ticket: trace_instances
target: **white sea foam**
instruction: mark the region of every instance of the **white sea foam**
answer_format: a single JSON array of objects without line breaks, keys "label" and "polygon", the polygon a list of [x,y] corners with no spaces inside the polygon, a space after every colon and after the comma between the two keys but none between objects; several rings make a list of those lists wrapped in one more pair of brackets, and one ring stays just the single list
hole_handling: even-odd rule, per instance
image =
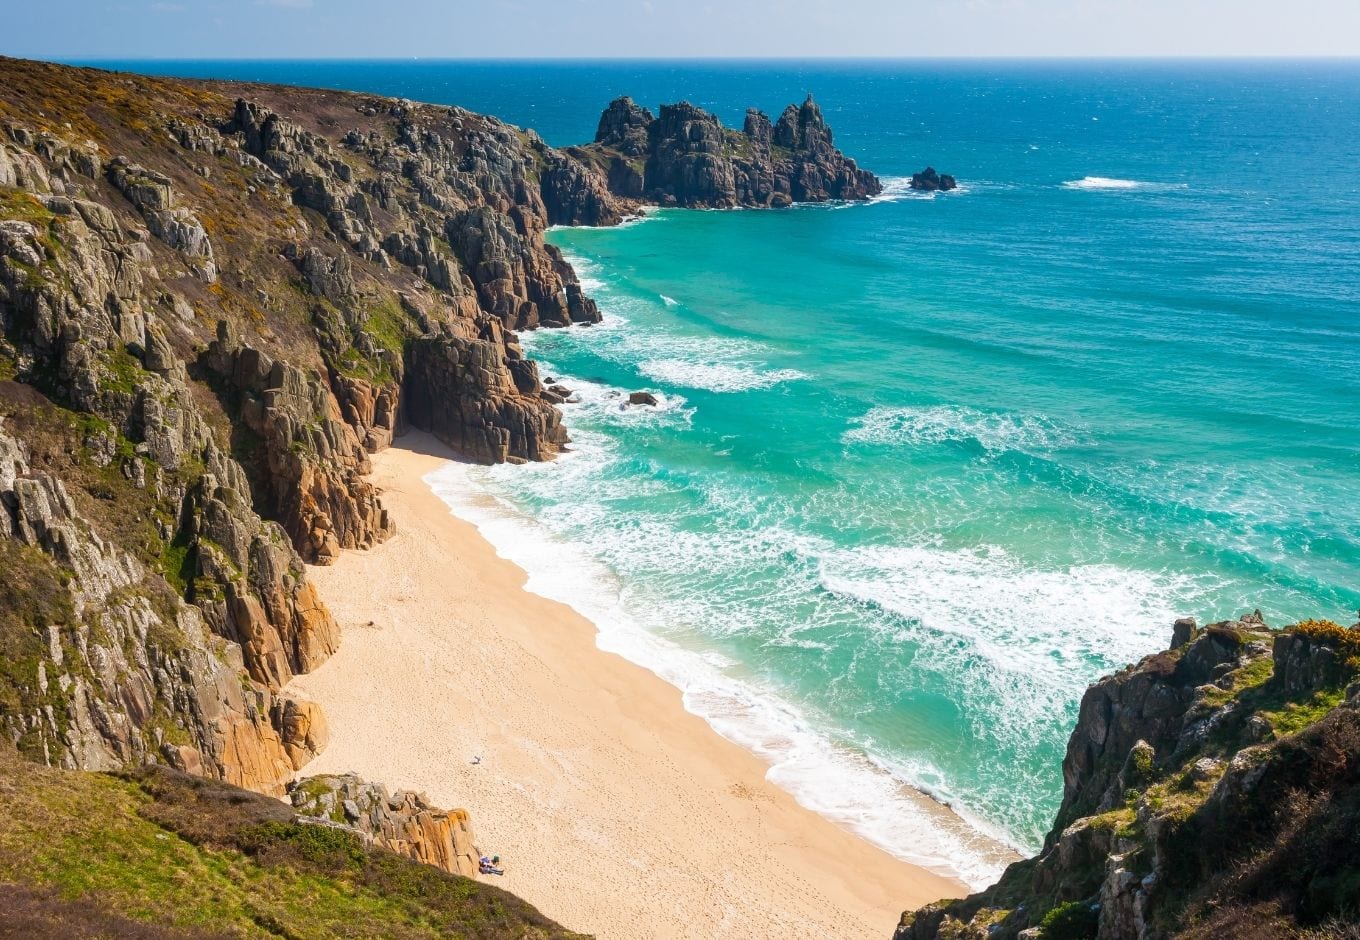
[{"label": "white sea foam", "polygon": [[1155,191],[1165,191],[1189,188],[1186,183],[1167,183],[1092,176],[1088,176],[1078,180],[1065,181],[1062,185],[1066,189],[1093,191],[1128,191],[1132,190]]},{"label": "white sea foam", "polygon": [[[695,411],[684,396],[655,389],[647,389],[657,400],[656,406],[629,405],[627,401],[629,390],[594,381],[565,376],[553,362],[535,354],[541,375],[553,378],[553,384],[566,387],[572,394],[562,406],[566,423],[572,428],[573,442],[579,434],[592,435],[591,431],[578,428],[583,423],[616,426],[665,423],[674,426],[690,425]],[[532,343],[526,343],[526,350],[532,351]],[[529,333],[525,339],[539,334]],[[601,326],[588,328],[597,331]]]},{"label": "white sea foam", "polygon": [[[899,857],[978,888],[992,882],[1011,856],[998,841],[981,831],[981,823],[943,812],[903,774],[937,779],[941,774],[927,765],[894,768],[838,743],[821,729],[826,726],[758,683],[733,677],[726,672],[734,663],[720,654],[690,650],[643,628],[629,613],[628,590],[608,568],[594,560],[590,546],[567,542],[489,493],[486,476],[504,472],[451,463],[426,477],[432,488],[459,516],[472,521],[499,552],[529,573],[526,589],[570,605],[597,625],[597,646],[630,659],[681,689],[685,709],[706,719],[717,732],[761,756],[771,767],[767,778],[792,794],[802,805],[839,823]],[[561,461],[533,468],[546,476],[564,477],[559,487],[618,457],[607,437],[586,435],[576,453]]]},{"label": "white sea foam", "polygon": [[881,192],[869,199],[869,203],[892,202],[906,198],[914,198],[919,194],[910,188],[910,177],[884,177],[881,181],[883,187]]},{"label": "white sea foam", "polygon": [[[880,180],[883,187],[880,193],[868,199],[866,204],[875,204],[889,202],[896,202],[912,199],[931,199],[941,196],[963,195],[970,191],[969,186],[959,183],[956,188],[947,192],[915,190],[911,188],[911,176],[902,177],[885,177]],[[864,203],[848,203],[845,205],[855,205]]]},{"label": "white sea foam", "polygon": [[[570,254],[566,259],[576,266],[583,282],[593,291],[604,289],[599,296],[604,322],[588,328],[548,332],[540,331],[523,334],[521,340],[525,348],[537,357],[539,348],[549,349],[555,344],[565,342],[587,345],[593,354],[637,371],[639,375],[653,381],[688,388],[730,394],[809,378],[802,370],[770,365],[774,351],[760,342],[739,338],[724,338],[686,334],[669,321],[654,323],[646,330],[620,330],[634,316],[655,316],[656,305],[653,300],[612,293],[600,277],[599,266]],[[679,304],[673,298],[658,294],[668,308]]]},{"label": "white sea foam", "polygon": [[771,387],[780,383],[809,378],[806,374],[794,369],[763,369],[753,365],[728,362],[708,362],[691,359],[647,359],[637,364],[639,372],[659,382],[717,392],[736,392]]},{"label": "white sea foam", "polygon": [[625,217],[615,228],[627,228],[651,221],[662,221],[665,217],[660,207],[648,206],[642,206],[637,214]]},{"label": "white sea foam", "polygon": [[664,294],[658,295],[667,306],[678,306],[679,302],[676,299]]},{"label": "white sea foam", "polygon": [[[866,605],[866,620],[897,631],[871,647],[878,656],[903,647],[917,649],[908,681],[924,691],[948,687],[972,736],[1022,757],[1042,742],[1067,734],[1076,696],[1096,675],[1164,647],[1169,623],[1213,586],[1184,576],[1140,571],[1107,564],[1045,569],[1032,567],[997,548],[954,550],[925,546],[893,546],[842,551],[824,558],[822,580],[828,592]],[[1023,805],[1044,797],[1047,784],[1020,773],[1010,781],[1015,802]],[[876,615],[876,610],[897,615],[889,620]],[[947,780],[939,795],[948,799]]]},{"label": "white sea foam", "polygon": [[651,390],[658,403],[653,406],[636,406],[628,404],[626,390],[585,380],[564,378],[559,380],[574,393],[562,407],[570,420],[579,411],[589,414],[595,422],[613,425],[666,423],[674,425],[689,424],[695,411],[683,396]]},{"label": "white sea foam", "polygon": [[[664,219],[663,207],[653,206],[641,206],[636,214],[626,216],[611,228],[626,228],[649,221]],[[576,229],[599,230],[600,226],[588,225],[578,225],[556,224],[548,226],[547,232]]]},{"label": "white sea foam", "polygon": [[1048,451],[1077,444],[1080,439],[1073,430],[1041,416],[1003,412],[989,412],[956,405],[938,405],[921,407],[876,407],[854,421],[855,426],[842,435],[842,443],[917,447],[949,442],[976,442],[988,451],[997,452],[1009,450],[1028,452]]},{"label": "white sea foam", "polygon": [[[1199,592],[1192,579],[1126,569],[1115,565],[1093,564],[1047,569],[1026,565],[1001,548],[947,549],[931,546],[876,546],[835,551],[822,558],[822,583],[830,591],[890,610],[912,624],[911,631],[932,646],[965,647],[970,657],[980,657],[994,673],[1010,677],[1030,690],[1025,697],[1047,700],[1082,682],[1087,662],[1131,662],[1158,646],[1182,599]],[[1014,717],[1039,712],[1039,708],[1017,707],[1008,710]]]},{"label": "white sea foam", "polygon": [[564,258],[571,266],[575,272],[582,289],[588,294],[598,291],[605,286],[599,266],[595,262],[580,256],[564,253]]}]

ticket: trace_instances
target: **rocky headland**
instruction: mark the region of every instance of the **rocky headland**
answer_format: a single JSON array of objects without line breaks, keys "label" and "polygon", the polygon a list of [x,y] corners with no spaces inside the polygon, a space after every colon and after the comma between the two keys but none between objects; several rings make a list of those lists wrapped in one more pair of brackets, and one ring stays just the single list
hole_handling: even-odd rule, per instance
[{"label": "rocky headland", "polygon": [[904,914],[893,940],[1079,940],[1153,940],[1157,938],[1351,938],[1360,930],[1360,650],[1360,624],[1345,628],[1329,621],[1307,621],[1271,630],[1258,613],[1200,628],[1190,619],[1175,623],[1171,647],[1098,682],[1085,692],[1063,764],[1064,794],[1057,816],[1039,856],[1011,865],[995,885],[961,900],[945,901]]},{"label": "rocky headland", "polygon": [[883,191],[879,180],[836,149],[820,108],[810,94],[801,106],[790,104],[774,123],[759,109],[748,109],[741,132],[723,127],[716,116],[686,102],[661,106],[658,116],[625,96],[612,101],[602,114],[594,143],[565,152],[603,177],[610,195],[626,204],[719,208],[788,206],[795,202],[866,199]]},{"label": "rocky headland", "polygon": [[544,386],[515,331],[596,323],[601,316],[561,254],[542,237],[550,224],[615,224],[646,202],[682,205],[779,205],[793,199],[862,198],[879,184],[838,152],[815,104],[789,110],[775,129],[753,117],[736,137],[700,111],[676,105],[642,130],[643,191],[609,176],[615,139],[560,152],[531,132],[468,111],[359,94],[221,82],[177,81],[0,58],[0,681],[0,745],[51,769],[116,772],[153,763],[279,798],[290,789],[300,818],[462,875],[473,874],[468,816],[361,780],[294,780],[329,739],[324,713],[286,690],[290,679],[315,669],[337,649],[341,631],[305,569],[388,540],[395,527],[368,477],[371,456],[408,427],[429,431],[467,460],[488,463],[551,460],[568,442],[557,406],[566,395]]},{"label": "rocky headland", "polygon": [[[556,150],[532,133],[461,109],[334,91],[159,79],[0,58],[0,789],[12,811],[0,815],[0,904],[32,935],[81,935],[71,926],[121,924],[131,935],[172,936],[119,917],[177,924],[200,903],[245,934],[327,935],[331,923],[368,936],[566,936],[525,904],[472,881],[471,819],[418,795],[347,776],[298,777],[330,740],[325,713],[287,687],[336,653],[342,632],[306,569],[388,541],[396,528],[369,476],[372,457],[408,427],[428,431],[466,459],[486,463],[549,460],[569,444],[557,406],[570,392],[544,384],[516,332],[596,323],[601,316],[563,256],[542,237],[550,224],[615,224],[645,205],[770,207],[878,194],[880,182],[838,151],[816,103],[788,107],[776,122],[753,110],[739,132],[685,102],[650,112],[624,97],[608,105],[593,144]],[[1204,629],[1179,623],[1174,647],[1095,685],[1086,695],[1064,766],[1065,800],[1041,855],[1013,866],[990,890],[905,914],[896,940],[948,937],[1103,937],[1343,935],[1359,894],[1360,632],[1314,621],[1273,632],[1254,616]],[[166,864],[201,873],[182,884],[165,881]]]}]

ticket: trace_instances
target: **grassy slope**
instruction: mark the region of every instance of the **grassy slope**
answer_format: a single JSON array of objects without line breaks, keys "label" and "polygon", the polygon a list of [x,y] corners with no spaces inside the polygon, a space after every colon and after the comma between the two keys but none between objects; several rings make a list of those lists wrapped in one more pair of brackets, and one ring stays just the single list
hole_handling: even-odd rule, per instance
[{"label": "grassy slope", "polygon": [[290,810],[282,803],[222,784],[154,768],[121,777],[50,769],[24,762],[12,754],[0,754],[0,876],[0,936],[90,936],[377,937],[524,938],[530,940],[573,937],[520,900],[496,888],[366,847],[351,831],[292,823]]}]

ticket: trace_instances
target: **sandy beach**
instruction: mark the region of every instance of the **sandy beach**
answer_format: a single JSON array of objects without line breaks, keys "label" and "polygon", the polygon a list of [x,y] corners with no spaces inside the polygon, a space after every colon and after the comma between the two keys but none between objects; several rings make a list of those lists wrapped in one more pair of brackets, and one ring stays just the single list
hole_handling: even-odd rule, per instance
[{"label": "sandy beach", "polygon": [[764,779],[766,765],[683,709],[679,691],[640,667],[596,648],[594,626],[567,607],[523,590],[524,572],[499,556],[472,525],[453,516],[421,480],[444,461],[447,451],[428,435],[410,434],[374,458],[374,480],[398,526],[398,535],[371,552],[346,552],[337,564],[309,571],[345,631],[340,651],[314,673],[295,679],[289,689],[321,703],[330,721],[331,743],[303,774],[352,771],[395,788],[421,789],[438,805],[469,809],[481,849],[501,854],[508,873],[494,880],[570,928],[605,938],[887,938],[903,909],[965,892],[962,885],[900,861],[806,809]]}]

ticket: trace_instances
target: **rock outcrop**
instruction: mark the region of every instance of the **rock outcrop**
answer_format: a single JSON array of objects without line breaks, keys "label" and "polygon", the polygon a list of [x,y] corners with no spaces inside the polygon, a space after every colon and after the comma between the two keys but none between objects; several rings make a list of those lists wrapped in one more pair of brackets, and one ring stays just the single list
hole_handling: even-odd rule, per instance
[{"label": "rock outcrop", "polygon": [[228,321],[220,321],[217,335],[200,361],[220,382],[239,433],[251,435],[251,443],[261,450],[259,497],[267,500],[270,516],[280,521],[304,560],[327,564],[335,559],[343,548],[369,548],[389,536],[393,528],[372,486],[364,477],[371,471],[368,453],[356,432],[364,428],[359,412],[347,423],[331,389],[318,371],[305,372],[241,342]]},{"label": "rock outcrop", "polygon": [[150,232],[191,261],[194,271],[205,281],[212,282],[217,279],[217,270],[213,257],[212,246],[204,226],[189,209],[176,206],[173,185],[169,177],[128,162],[127,158],[120,156],[111,161],[108,168],[109,180],[141,213]]},{"label": "rock outcrop", "polygon": [[657,117],[625,96],[610,103],[602,115],[594,143],[566,151],[603,175],[610,192],[622,200],[661,205],[726,208],[787,206],[792,203],[863,199],[881,192],[880,181],[834,147],[832,133],[810,95],[801,106],[789,105],[774,125],[763,112],[748,110],[742,132],[724,128],[717,117],[687,102],[662,106]]},{"label": "rock outcrop", "polygon": [[324,745],[324,738],[298,719],[313,709],[245,677],[241,647],[214,637],[200,608],[174,597],[157,585],[139,561],[101,537],[79,511],[62,481],[30,466],[26,447],[8,433],[0,420],[0,548],[3,557],[5,610],[0,615],[4,646],[4,702],[0,709],[0,734],[29,755],[62,767],[103,770],[155,760],[263,792],[282,794],[284,782]]},{"label": "rock outcrop", "polygon": [[487,338],[468,338],[451,334],[418,338],[410,344],[405,398],[408,420],[415,426],[429,432],[473,460],[484,463],[516,462],[551,459],[567,441],[560,414],[544,391],[533,362],[505,352],[519,348],[497,340],[499,323],[487,320]]},{"label": "rock outcrop", "polygon": [[[543,240],[550,224],[614,225],[647,201],[686,205],[781,205],[801,199],[863,198],[879,183],[838,152],[814,102],[786,111],[776,124],[754,111],[740,134],[690,105],[666,106],[658,118],[622,99],[609,107],[594,145],[557,151],[532,133],[465,110],[333,91],[159,79],[0,58],[0,689],[0,735],[31,760],[67,768],[108,770],[153,761],[275,795],[328,741],[325,715],[285,692],[290,678],[320,666],[337,648],[341,631],[307,577],[306,564],[330,564],[342,550],[371,548],[394,532],[368,474],[371,456],[408,425],[431,431],[467,458],[485,463],[552,459],[568,442],[557,407],[571,391],[543,386],[515,331],[598,323],[601,314],[560,252]],[[422,798],[343,780],[332,789],[361,810],[343,821],[408,855],[457,872],[470,865],[467,815],[430,808]]]},{"label": "rock outcrop", "polygon": [[557,219],[606,225],[622,218],[602,176],[529,133],[466,111],[342,93],[159,80],[0,59],[0,424],[3,586],[13,601],[0,628],[0,732],[30,758],[66,767],[106,769],[153,760],[272,793],[326,743],[326,720],[316,707],[283,694],[289,679],[322,663],[339,645],[339,628],[307,579],[304,563],[329,564],[341,550],[370,548],[393,532],[379,494],[368,480],[369,459],[408,423],[429,429],[474,460],[548,460],[567,442],[561,419],[511,330],[597,322],[600,314],[544,231]]},{"label": "rock outcrop", "polygon": [[445,810],[432,806],[425,795],[404,790],[391,795],[383,785],[366,782],[354,774],[306,777],[291,785],[289,792],[292,804],[303,821],[315,820],[350,827],[378,846],[449,872],[471,878],[479,874],[478,858],[468,813],[462,809]]},{"label": "rock outcrop", "polygon": [[954,177],[948,174],[939,174],[934,167],[928,166],[923,171],[913,174],[910,179],[910,189],[927,192],[944,191],[950,191],[957,188],[957,183]]},{"label": "rock outcrop", "polygon": [[1200,629],[1189,619],[1176,622],[1172,647],[1095,684],[1085,693],[1063,765],[1065,795],[1040,855],[1011,866],[995,886],[961,900],[941,902],[904,915],[894,939],[1092,937],[1125,940],[1182,937],[1344,935],[1355,926],[1354,900],[1360,874],[1360,623],[1348,629],[1326,621],[1306,621],[1274,632],[1257,613]]}]

